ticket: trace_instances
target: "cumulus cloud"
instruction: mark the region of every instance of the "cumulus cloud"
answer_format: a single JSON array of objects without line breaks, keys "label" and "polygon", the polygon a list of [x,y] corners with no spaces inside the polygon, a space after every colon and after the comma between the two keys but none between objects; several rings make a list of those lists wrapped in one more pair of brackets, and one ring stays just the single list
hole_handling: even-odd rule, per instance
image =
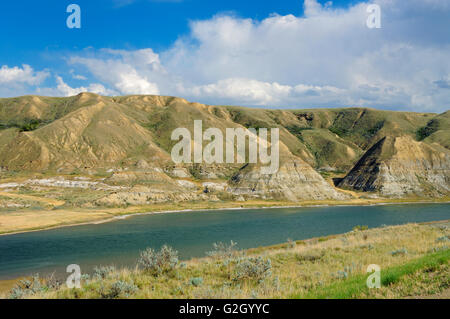
[{"label": "cumulus cloud", "polygon": [[180,89],[181,92],[198,98],[215,98],[221,101],[235,102],[237,100],[247,103],[253,104],[268,105],[276,103],[281,103],[290,93],[292,89],[290,86],[284,86],[277,83],[268,83],[250,79],[234,78],[228,78],[230,79],[220,80],[216,83],[201,86],[197,86],[189,89]]},{"label": "cumulus cloud", "polygon": [[70,64],[84,67],[103,83],[123,94],[155,94],[178,95],[207,103],[220,103],[265,106],[309,107],[316,106],[363,106],[398,109],[410,109],[426,111],[447,109],[450,98],[447,79],[450,74],[450,46],[449,21],[450,7],[447,1],[431,0],[379,0],[373,1],[381,6],[383,20],[381,29],[369,29],[366,25],[368,3],[359,3],[347,8],[333,8],[331,1],[323,6],[315,0],[304,0],[304,16],[274,14],[260,21],[221,14],[210,19],[191,22],[189,34],[178,39],[171,48],[158,54],[150,49],[132,51],[116,50],[101,50],[92,57],[75,56],[70,59]]},{"label": "cumulus cloud", "polygon": [[38,88],[37,91],[38,94],[54,96],[73,96],[83,92],[88,92],[95,93],[101,95],[116,95],[118,92],[106,88],[102,84],[96,83],[89,84],[88,86],[83,86],[74,88],[65,83],[62,77],[57,75],[55,77],[57,85],[55,88]]},{"label": "cumulus cloud", "polygon": [[71,69],[69,72],[71,75],[73,79],[78,80],[86,81],[87,79],[88,78],[82,75],[78,74],[75,73],[75,70]]},{"label": "cumulus cloud", "polygon": [[157,84],[149,80],[149,74],[163,72],[163,70],[160,64],[158,55],[154,53],[152,49],[144,49],[135,51],[113,50],[102,50],[100,58],[73,57],[69,60],[69,64],[82,65],[88,69],[96,78],[109,85],[122,94],[161,94]]},{"label": "cumulus cloud", "polygon": [[98,94],[103,95],[114,95],[115,92],[111,90],[106,89],[103,85],[97,83],[93,83],[91,84],[87,87],[83,87],[73,88],[68,85],[64,81],[61,76],[56,76],[57,83],[57,87],[56,89],[60,94],[64,96],[73,96],[83,92],[89,92]]},{"label": "cumulus cloud", "polygon": [[25,84],[30,85],[37,85],[41,83],[49,76],[49,72],[45,71],[34,71],[32,67],[25,64],[21,67],[15,66],[10,68],[6,65],[3,65],[0,69],[0,84],[5,85],[21,85]]},{"label": "cumulus cloud", "polygon": [[[345,8],[335,8],[330,1],[323,5],[314,0],[303,0],[304,12],[303,16],[273,14],[262,20],[247,19],[223,14],[204,20],[191,21],[189,33],[181,37],[167,50],[156,52],[150,48],[138,50],[119,50],[103,49],[73,54],[68,60],[69,65],[79,73],[88,74],[103,85],[105,94],[113,92],[120,94],[153,94],[176,95],[204,103],[278,107],[327,107],[360,106],[402,110],[429,111],[443,111],[449,108],[450,94],[450,2],[438,0],[377,0],[369,2],[381,5],[382,29],[370,29],[366,26],[368,2],[360,2]],[[71,92],[59,83],[60,91]]]},{"label": "cumulus cloud", "polygon": [[1,66],[0,71],[0,96],[16,96],[20,95],[29,94],[36,86],[40,85],[50,76],[50,72],[46,70],[39,71],[35,71],[30,65],[25,64],[21,66],[16,66],[10,67],[6,65]]}]

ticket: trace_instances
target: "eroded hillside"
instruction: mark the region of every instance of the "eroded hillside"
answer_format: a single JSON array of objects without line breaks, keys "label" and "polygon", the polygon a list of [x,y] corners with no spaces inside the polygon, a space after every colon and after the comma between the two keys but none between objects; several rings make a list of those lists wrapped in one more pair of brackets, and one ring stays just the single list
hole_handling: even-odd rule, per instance
[{"label": "eroded hillside", "polygon": [[[67,188],[65,183],[79,186],[80,193],[87,189],[91,190],[90,194],[79,195],[80,201],[73,201],[73,205],[98,206],[140,205],[172,201],[220,201],[258,199],[287,200],[293,202],[304,200],[342,200],[364,196],[403,197],[407,196],[434,197],[448,196],[450,188],[449,112],[439,114],[383,111],[361,108],[300,110],[277,110],[205,105],[174,97],[148,96],[105,97],[83,92],[75,97],[55,98],[31,96],[0,100],[0,161],[2,182],[0,188],[7,191],[46,192],[46,196],[60,198]],[[280,128],[280,168],[274,175],[261,175],[258,164],[239,163],[233,164],[174,164],[169,153],[176,142],[170,139],[173,129],[184,127],[193,132],[194,120],[202,120],[204,130],[213,127],[225,132],[226,128]],[[33,183],[29,180],[52,178],[60,183]],[[80,179],[94,184],[72,184]]]}]

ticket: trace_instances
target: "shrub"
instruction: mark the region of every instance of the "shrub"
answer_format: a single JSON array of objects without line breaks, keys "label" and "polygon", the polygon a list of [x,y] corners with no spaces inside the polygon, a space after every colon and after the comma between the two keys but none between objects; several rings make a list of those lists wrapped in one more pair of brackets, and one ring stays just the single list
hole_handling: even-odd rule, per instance
[{"label": "shrub", "polygon": [[107,292],[102,294],[102,297],[105,298],[111,299],[123,297],[128,297],[134,293],[138,290],[138,287],[134,285],[135,284],[119,280],[113,283],[110,288]]},{"label": "shrub", "polygon": [[50,275],[52,276],[47,277],[44,281],[47,289],[52,289],[56,290],[60,288],[61,286],[61,282],[55,278],[54,274]]},{"label": "shrub", "polygon": [[385,123],[385,121],[380,121],[376,123],[375,126],[374,126],[366,131],[367,132],[362,133],[363,136],[367,138],[370,138],[376,135],[383,127]]},{"label": "shrub", "polygon": [[374,249],[374,246],[371,244],[363,244],[365,245],[361,245],[360,248],[362,249],[366,249],[370,250]]},{"label": "shrub", "polygon": [[348,277],[348,272],[344,270],[345,271],[340,270],[336,272],[337,273],[332,276],[338,279],[347,279]]},{"label": "shrub", "polygon": [[84,282],[88,282],[90,279],[90,275],[88,274],[82,274],[81,277],[81,281]]},{"label": "shrub", "polygon": [[194,277],[196,278],[191,278],[190,280],[190,284],[196,287],[201,286],[203,282],[203,278],[201,277]]},{"label": "shrub", "polygon": [[151,248],[147,248],[146,250],[141,252],[140,257],[138,261],[138,265],[146,271],[153,273],[154,275],[158,275],[169,272],[175,269],[179,261],[178,258],[178,252],[170,247],[165,245],[158,251]]},{"label": "shrub", "polygon": [[213,245],[213,250],[206,252],[206,255],[211,257],[222,258],[230,258],[234,256],[236,254],[237,250],[237,243],[231,240],[229,245],[225,243],[221,242],[215,243]]},{"label": "shrub", "polygon": [[22,132],[32,131],[37,129],[40,127],[45,125],[49,123],[51,121],[43,121],[39,119],[25,119],[23,120],[14,122],[14,121],[4,124],[6,123],[0,123],[0,129],[8,128],[12,128],[13,127],[17,128]]},{"label": "shrub", "polygon": [[347,134],[348,132],[348,130],[344,128],[332,127],[330,127],[329,130],[333,133],[341,137]]},{"label": "shrub", "polygon": [[97,279],[106,279],[111,273],[115,271],[115,267],[113,266],[101,266],[99,267],[95,267],[94,270],[94,274],[93,276]]},{"label": "shrub", "polygon": [[428,250],[428,253],[434,253],[447,250],[448,248],[449,250],[449,246],[445,245],[441,247],[434,247]]},{"label": "shrub", "polygon": [[25,291],[22,287],[18,286],[17,286],[13,288],[12,288],[9,295],[9,299],[21,299],[25,297],[26,296],[26,292]]},{"label": "shrub", "polygon": [[391,255],[394,256],[399,256],[406,255],[408,253],[406,249],[404,248],[402,248],[391,252]]},{"label": "shrub", "polygon": [[439,130],[439,123],[437,120],[433,119],[427,123],[427,126],[419,128],[416,132],[416,139],[420,141],[424,140],[426,138],[434,133],[438,130]]},{"label": "shrub", "polygon": [[324,257],[324,253],[322,250],[320,253],[300,254],[296,254],[296,258],[298,262],[302,263],[306,262],[310,262],[314,263]]},{"label": "shrub", "polygon": [[369,227],[366,225],[358,225],[354,227],[353,226],[353,231],[361,231],[368,230]]},{"label": "shrub", "polygon": [[314,128],[310,127],[306,127],[292,126],[287,126],[286,129],[292,134],[302,141],[304,141],[303,135],[302,132],[306,130],[311,130]]},{"label": "shrub", "polygon": [[288,248],[295,248],[296,246],[296,242],[289,238],[288,239]]},{"label": "shrub", "polygon": [[13,289],[11,289],[9,297],[11,299],[20,299],[25,297],[28,296],[36,294],[36,293],[44,290],[44,287],[42,286],[41,281],[38,274],[37,274],[33,276],[31,280],[26,279],[22,280],[19,281]]},{"label": "shrub", "polygon": [[345,266],[343,270],[339,270],[335,273],[331,274],[333,278],[340,279],[342,280],[347,278],[356,271],[358,270],[358,265],[354,263],[350,264],[352,265]]},{"label": "shrub", "polygon": [[450,240],[449,236],[442,236],[444,237],[440,237],[436,239],[436,242],[446,242],[450,241]]},{"label": "shrub", "polygon": [[250,280],[255,280],[261,282],[266,278],[271,275],[271,268],[272,270],[271,260],[269,259],[264,260],[261,256],[256,258],[250,258],[244,259],[237,264],[235,270],[235,274],[233,280],[237,281]]}]

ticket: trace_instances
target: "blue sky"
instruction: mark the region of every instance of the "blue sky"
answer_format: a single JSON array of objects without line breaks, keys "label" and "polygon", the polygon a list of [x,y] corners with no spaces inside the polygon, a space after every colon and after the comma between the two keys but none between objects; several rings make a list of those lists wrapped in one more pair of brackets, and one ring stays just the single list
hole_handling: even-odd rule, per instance
[{"label": "blue sky", "polygon": [[[283,15],[292,13],[298,15],[303,14],[302,2],[297,0],[266,1],[242,0],[70,0],[18,0],[14,1],[3,1],[0,5],[0,36],[7,41],[0,41],[0,60],[3,65],[20,65],[25,61],[39,68],[47,67],[54,54],[59,55],[89,47],[99,48],[132,49],[152,48],[156,51],[167,49],[179,36],[189,32],[189,21],[208,19],[220,13],[256,19],[262,19],[275,12]],[[82,11],[82,28],[78,30],[66,28],[66,7],[72,3],[78,4]],[[345,6],[358,1],[341,0],[334,2],[336,6]]]},{"label": "blue sky", "polygon": [[[86,90],[107,95],[138,94],[157,94],[181,96],[193,101],[215,104],[228,104],[271,107],[322,107],[355,106],[444,112],[450,106],[450,0],[396,0],[360,1],[336,0],[332,2],[311,0],[248,1],[226,0],[52,0],[32,1],[3,1],[0,5],[0,92],[0,97],[16,96],[26,94],[56,95],[67,96]],[[68,29],[66,7],[74,2],[81,7],[82,29]],[[375,3],[381,7],[382,29],[367,29],[367,5]]]}]

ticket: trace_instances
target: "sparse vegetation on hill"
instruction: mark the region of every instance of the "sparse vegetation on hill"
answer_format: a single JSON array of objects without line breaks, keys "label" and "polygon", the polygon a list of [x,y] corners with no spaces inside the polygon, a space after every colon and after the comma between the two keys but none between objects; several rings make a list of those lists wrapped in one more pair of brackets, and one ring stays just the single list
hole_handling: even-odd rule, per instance
[{"label": "sparse vegetation on hill", "polygon": [[[55,169],[68,169],[63,162],[71,157],[76,157],[77,161],[69,161],[72,168],[116,166],[123,161],[132,160],[135,156],[129,152],[145,144],[142,138],[149,144],[141,150],[141,156],[146,156],[153,145],[157,148],[152,151],[163,161],[168,160],[167,155],[174,143],[169,137],[173,129],[180,127],[192,128],[194,120],[203,120],[204,127],[217,127],[221,129],[239,126],[247,128],[268,128],[277,127],[281,129],[280,138],[290,152],[313,166],[327,165],[337,169],[348,168],[348,164],[335,159],[339,155],[329,151],[320,151],[323,146],[333,150],[334,145],[344,145],[352,150],[344,154],[349,162],[355,164],[362,152],[367,150],[384,136],[397,136],[408,135],[422,140],[441,131],[449,131],[449,127],[446,113],[439,115],[424,113],[381,111],[361,108],[304,110],[269,110],[219,106],[211,106],[188,102],[180,98],[153,96],[102,97],[94,94],[83,93],[77,96],[68,98],[53,98],[30,96],[8,99],[0,99],[0,145],[5,142],[2,132],[9,127],[20,127],[25,131],[34,131],[30,142],[20,135],[15,138],[22,142],[9,144],[20,157],[33,159],[25,145],[38,145],[42,152],[49,152],[49,159],[41,158],[42,162],[24,166],[24,161],[0,156],[1,165],[10,169],[17,168],[30,170]],[[126,137],[133,137],[136,142]]]}]

